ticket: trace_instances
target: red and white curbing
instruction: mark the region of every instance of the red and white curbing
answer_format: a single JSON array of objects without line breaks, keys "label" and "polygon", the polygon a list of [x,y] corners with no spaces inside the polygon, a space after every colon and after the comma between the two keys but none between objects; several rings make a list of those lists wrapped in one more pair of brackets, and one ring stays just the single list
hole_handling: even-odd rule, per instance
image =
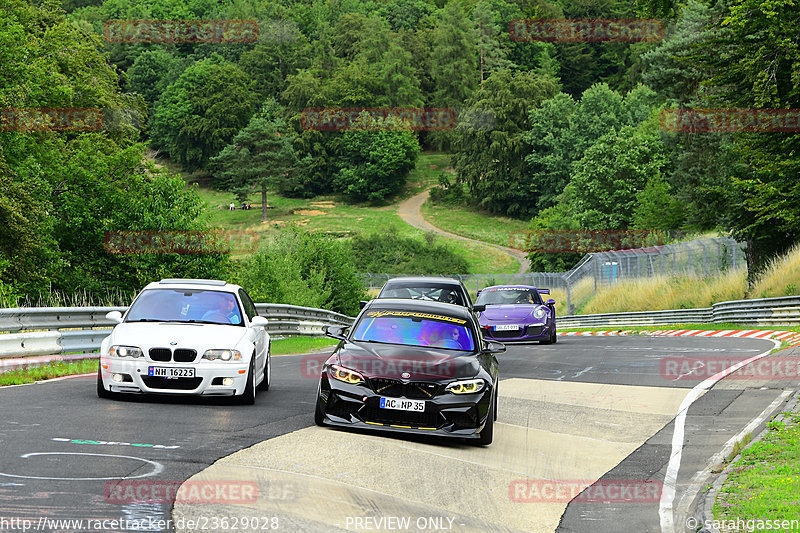
[{"label": "red and white curbing", "polygon": [[656,336],[682,336],[715,337],[754,338],[769,339],[773,339],[787,342],[791,346],[795,346],[800,345],[800,332],[785,331],[777,330],[658,330],[654,331],[632,330],[609,330],[607,331],[588,331],[558,332],[557,334],[561,336],[594,336],[592,335],[609,336],[645,335]]}]

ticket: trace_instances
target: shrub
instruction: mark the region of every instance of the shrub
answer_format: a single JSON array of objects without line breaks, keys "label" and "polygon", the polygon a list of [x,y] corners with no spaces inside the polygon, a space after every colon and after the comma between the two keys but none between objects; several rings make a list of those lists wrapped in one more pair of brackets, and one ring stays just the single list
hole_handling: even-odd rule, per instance
[{"label": "shrub", "polygon": [[355,236],[351,243],[352,253],[356,268],[361,272],[425,275],[448,275],[468,272],[468,265],[466,260],[459,256],[444,244],[438,244],[436,236],[432,233],[426,234],[424,240],[399,235],[395,228],[387,232]]}]

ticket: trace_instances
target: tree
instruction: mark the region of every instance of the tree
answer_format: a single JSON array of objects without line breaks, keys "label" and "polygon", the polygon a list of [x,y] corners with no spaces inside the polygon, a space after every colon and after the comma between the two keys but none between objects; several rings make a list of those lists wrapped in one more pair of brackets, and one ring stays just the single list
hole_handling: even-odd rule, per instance
[{"label": "tree", "polygon": [[226,146],[238,131],[248,123],[256,100],[247,75],[235,65],[225,62],[219,55],[197,62],[183,72],[176,82],[168,86],[162,95],[152,117],[151,138],[155,147],[165,150],[173,160],[179,163],[187,170],[195,170],[206,166],[210,157]]},{"label": "tree", "polygon": [[283,110],[274,99],[269,99],[261,109],[219,154],[211,159],[211,166],[215,173],[227,181],[227,187],[230,191],[260,189],[262,200],[262,222],[267,221],[267,189],[289,179],[288,173],[297,166],[298,162],[293,146],[294,136],[282,117]]},{"label": "tree", "polygon": [[535,214],[538,185],[530,180],[525,165],[525,158],[530,152],[530,146],[524,142],[525,133],[530,129],[529,120],[530,111],[547,99],[553,96],[556,90],[555,81],[533,72],[515,72],[505,70],[494,73],[466,104],[467,110],[459,118],[459,124],[454,133],[454,147],[453,164],[459,183],[466,183],[479,206],[492,212],[522,218]]},{"label": "tree", "polygon": [[399,191],[405,183],[408,173],[414,168],[420,150],[416,135],[405,131],[353,131],[343,133],[338,144],[338,166],[340,170],[334,175],[334,185],[336,189],[350,199],[356,201],[380,202]]},{"label": "tree", "polygon": [[132,65],[126,72],[127,84],[129,89],[142,95],[147,103],[151,110],[166,86],[165,82],[170,71],[174,58],[162,48],[155,48],[150,50],[146,50],[137,56]]},{"label": "tree", "polygon": [[586,229],[627,229],[632,222],[634,211],[638,204],[637,194],[644,189],[650,177],[670,171],[670,158],[658,134],[658,125],[654,119],[637,127],[626,126],[617,131],[610,131],[584,152],[583,157],[575,163],[573,176],[570,183],[573,188],[573,208],[580,227]]},{"label": "tree", "polygon": [[447,3],[441,12],[440,18],[433,32],[431,58],[431,76],[436,86],[432,102],[437,106],[457,107],[467,100],[479,84],[478,53],[479,36],[475,25],[467,16],[459,2],[453,1]]}]

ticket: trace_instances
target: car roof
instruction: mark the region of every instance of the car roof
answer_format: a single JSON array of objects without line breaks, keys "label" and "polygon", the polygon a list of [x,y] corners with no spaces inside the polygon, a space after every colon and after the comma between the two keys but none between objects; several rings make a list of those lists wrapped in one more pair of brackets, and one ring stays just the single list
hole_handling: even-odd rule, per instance
[{"label": "car roof", "polygon": [[454,317],[467,319],[471,321],[475,319],[469,308],[460,305],[434,301],[409,299],[389,298],[371,300],[365,305],[364,309],[378,308],[381,309],[397,309],[409,311],[435,312]]},{"label": "car roof", "polygon": [[169,278],[148,284],[144,289],[201,289],[225,292],[237,292],[240,287],[222,280],[196,279],[179,279]]},{"label": "car roof", "polygon": [[444,285],[455,286],[457,287],[462,285],[461,281],[452,278],[440,277],[401,277],[389,279],[384,285],[385,287],[391,284],[411,285],[418,284],[427,284]]},{"label": "car roof", "polygon": [[499,285],[489,286],[482,289],[481,288],[481,292],[486,291],[490,289],[507,288],[532,289],[537,290],[535,286],[516,284],[510,284],[508,285]]}]

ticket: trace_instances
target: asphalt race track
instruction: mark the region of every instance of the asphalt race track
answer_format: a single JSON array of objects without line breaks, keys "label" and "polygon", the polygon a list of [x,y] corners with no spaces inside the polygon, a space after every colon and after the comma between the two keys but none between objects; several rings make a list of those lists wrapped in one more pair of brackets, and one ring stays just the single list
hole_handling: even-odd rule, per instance
[{"label": "asphalt race track", "polygon": [[[776,345],[771,341],[756,339],[636,336],[620,337],[560,337],[557,345],[513,345],[501,356],[500,411],[493,445],[482,448],[451,440],[399,437],[315,427],[312,416],[320,355],[274,357],[271,391],[258,394],[255,406],[235,406],[218,399],[133,398],[113,401],[96,398],[94,375],[0,389],[0,530],[73,531],[454,531],[613,532],[688,531],[684,525],[698,491],[705,486],[715,455],[753,421],[775,413],[798,387],[798,379],[741,379],[732,375],[708,390],[693,389],[710,375],[683,376],[682,358],[729,364],[768,352]],[[800,356],[796,349],[771,356]],[[178,501],[173,504],[175,490],[183,483]],[[83,520],[81,525],[54,521]]]}]

